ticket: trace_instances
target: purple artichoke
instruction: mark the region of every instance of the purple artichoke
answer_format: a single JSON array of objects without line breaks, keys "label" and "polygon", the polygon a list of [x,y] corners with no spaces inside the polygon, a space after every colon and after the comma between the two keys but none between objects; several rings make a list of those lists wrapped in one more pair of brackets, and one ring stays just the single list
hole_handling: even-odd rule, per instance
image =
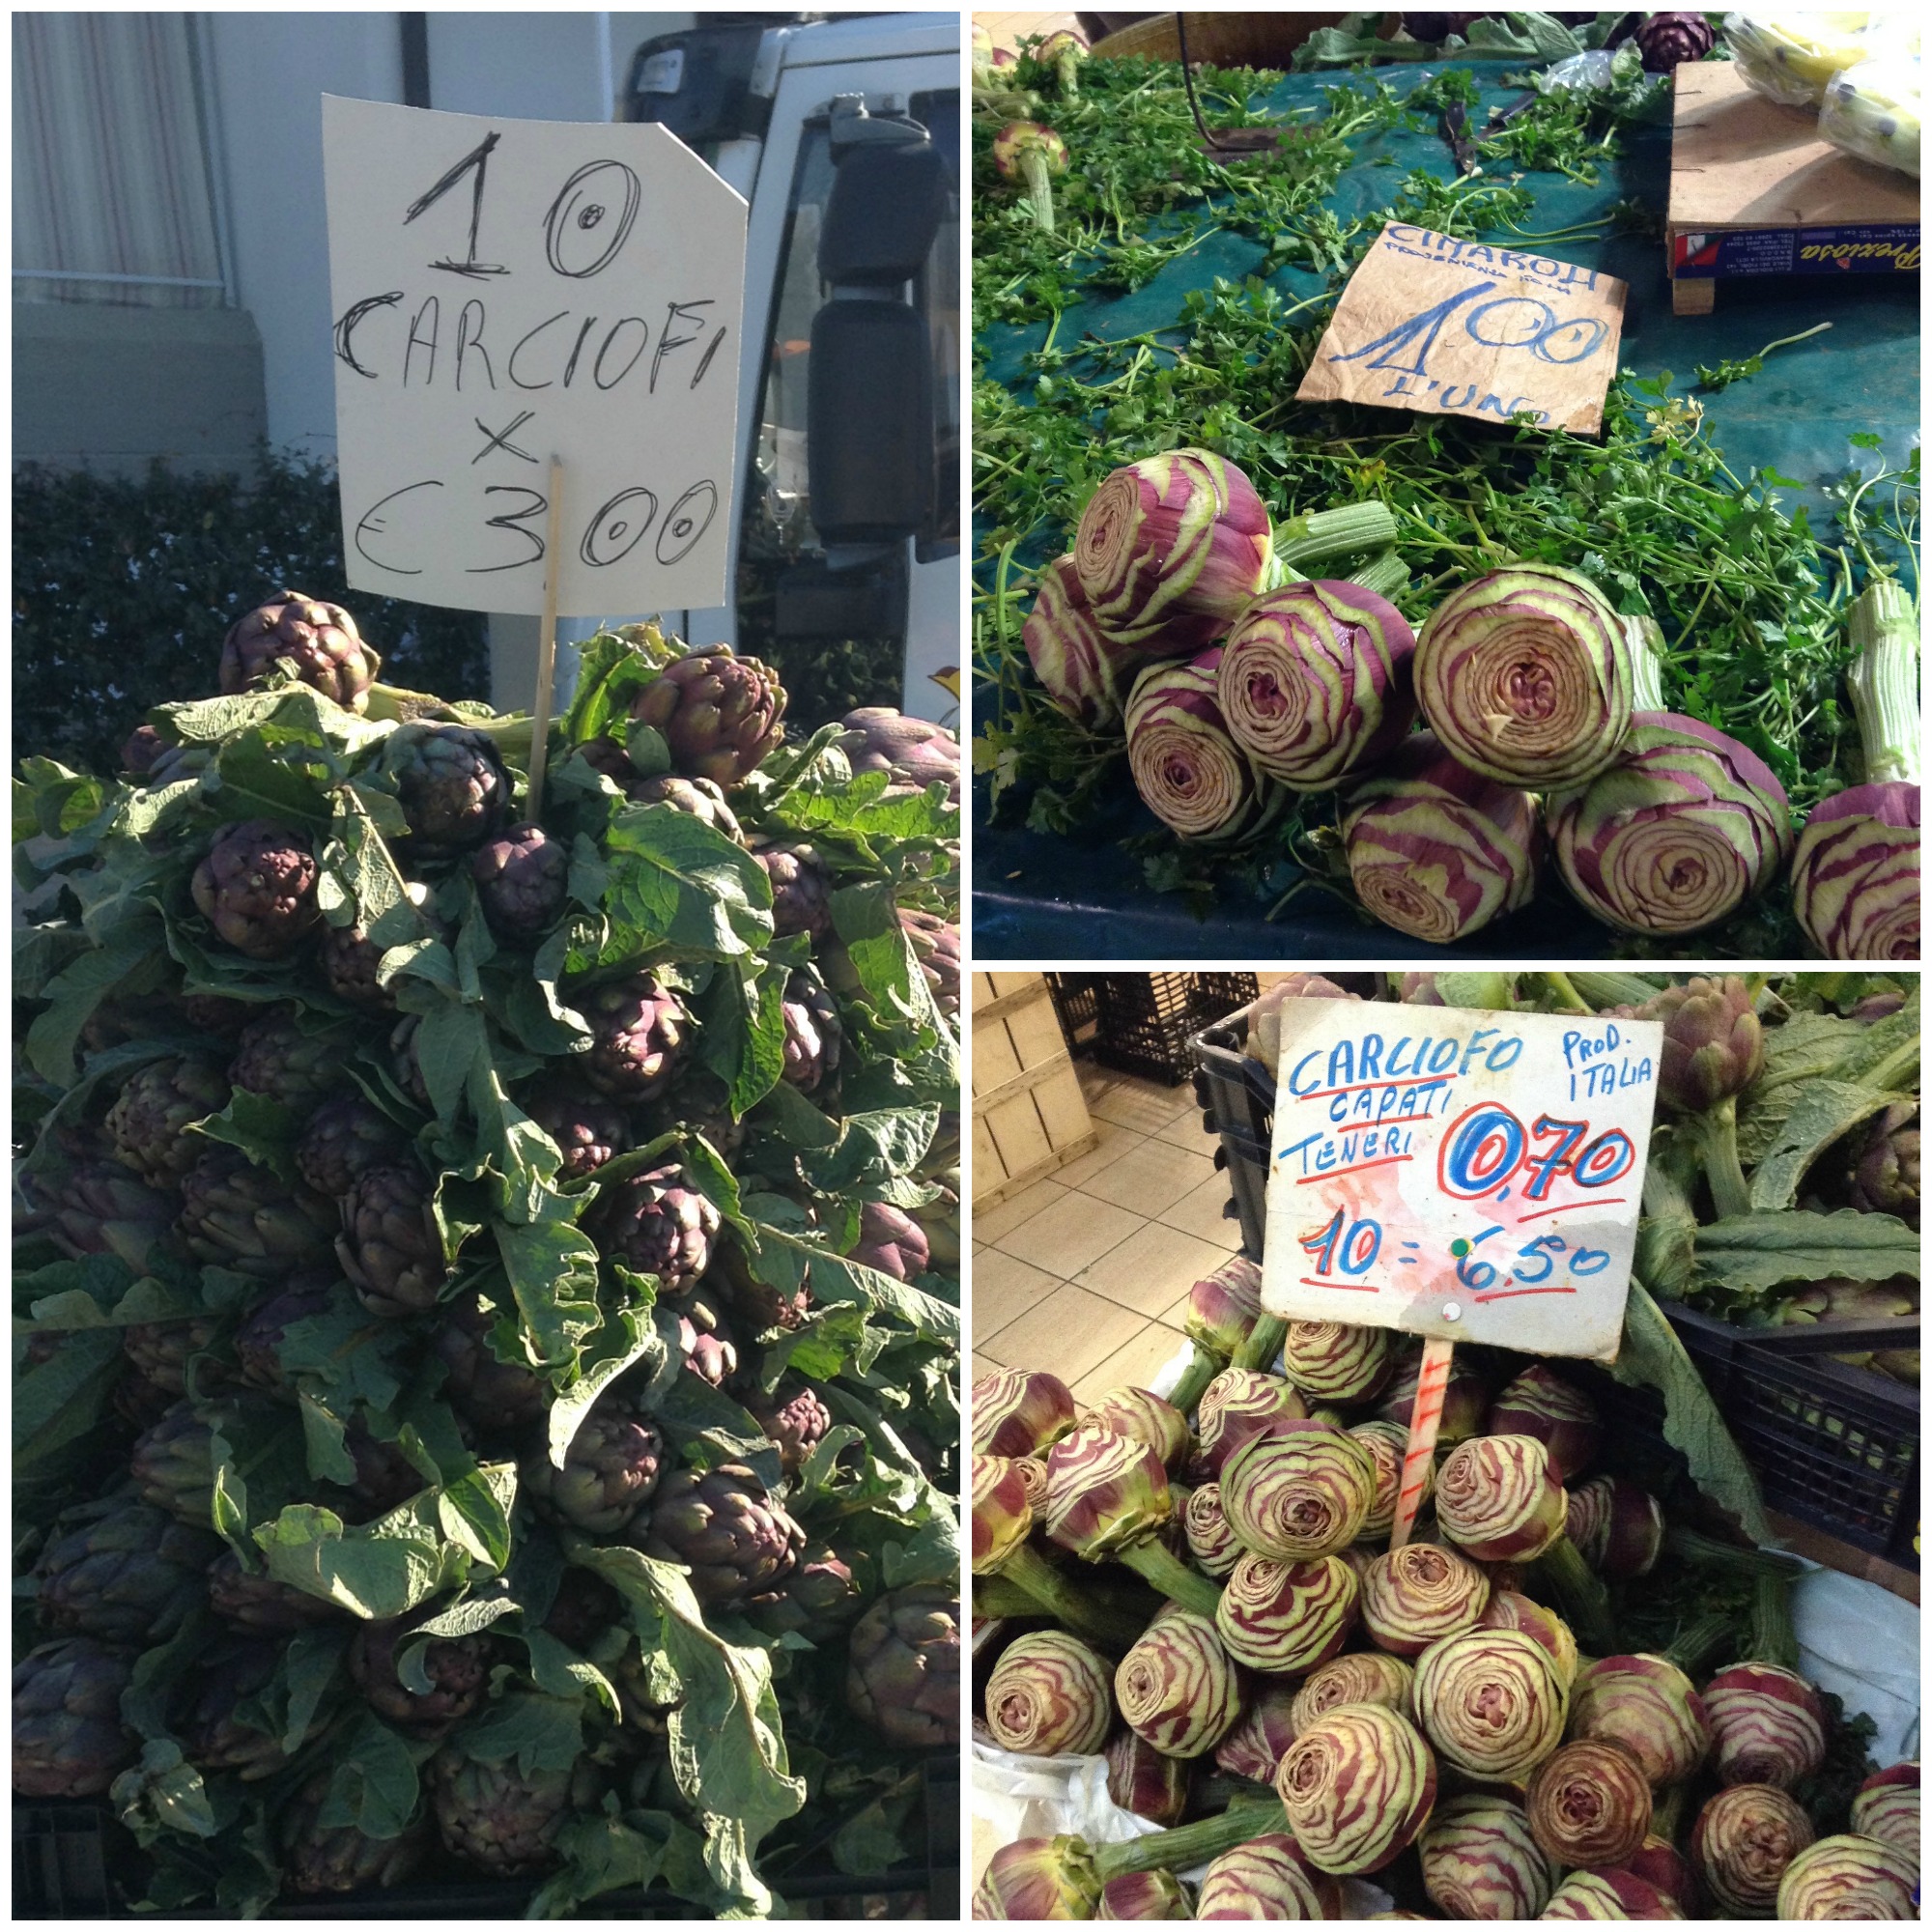
[{"label": "purple artichoke", "polygon": [[746,1611],[751,1621],[769,1636],[797,1633],[816,1643],[827,1642],[851,1624],[865,1607],[868,1596],[855,1572],[854,1561],[825,1542],[808,1542],[781,1591],[753,1603]]},{"label": "purple artichoke", "polygon": [[527,1106],[530,1118],[558,1147],[563,1156],[559,1172],[563,1178],[583,1179],[632,1147],[632,1134],[627,1117],[617,1106],[573,1091],[569,1083],[561,1081],[531,1098]]},{"label": "purple artichoke", "polygon": [[280,1813],[279,1824],[286,1884],[296,1892],[308,1896],[349,1893],[400,1886],[416,1873],[429,1850],[429,1814],[420,1812],[396,1837],[373,1838],[352,1824],[325,1825],[332,1774],[326,1771],[314,1776]]},{"label": "purple artichoke", "polygon": [[616,1537],[634,1521],[657,1489],[664,1461],[664,1443],[656,1428],[609,1394],[590,1408],[571,1441],[560,1469],[543,1449],[526,1458],[520,1467],[520,1486],[538,1507],[560,1521],[598,1537]]},{"label": "purple artichoke", "polygon": [[278,1102],[299,1112],[308,1112],[344,1079],[341,1039],[304,1032],[291,1011],[272,1008],[242,1031],[228,1075],[235,1088]]},{"label": "purple artichoke", "polygon": [[44,1192],[43,1209],[45,1236],[69,1258],[112,1254],[136,1270],[144,1270],[150,1250],[166,1236],[180,1211],[176,1195],[162,1192],[133,1176],[117,1161],[87,1161],[63,1171]]},{"label": "purple artichoke", "polygon": [[743,1148],[747,1132],[744,1121],[732,1112],[729,1091],[723,1080],[706,1068],[689,1061],[682,1065],[668,1088],[652,1103],[646,1116],[646,1137],[680,1128],[700,1133],[715,1151],[729,1161]]},{"label": "purple artichoke", "polygon": [[[189,1762],[204,1773],[230,1771],[243,1781],[260,1781],[280,1772],[291,1759],[283,1738],[259,1728],[246,1713],[270,1684],[287,1649],[284,1639],[249,1636],[230,1639],[202,1661],[184,1688],[184,1708],[175,1727]],[[309,1735],[321,1726],[312,1723]]]},{"label": "purple artichoke", "polygon": [[766,875],[772,893],[775,934],[780,938],[804,933],[818,941],[832,933],[830,872],[816,849],[802,841],[760,839],[754,841],[752,852]]},{"label": "purple artichoke", "polygon": [[446,1369],[442,1395],[465,1420],[481,1432],[496,1435],[541,1420],[549,1406],[549,1385],[524,1362],[500,1360],[490,1342],[499,1317],[487,1309],[474,1289],[442,1307],[430,1349]]},{"label": "purple artichoke", "polygon": [[676,771],[687,776],[707,779],[726,790],[743,781],[782,741],[786,696],[774,671],[753,658],[738,658],[727,645],[718,644],[694,650],[671,664],[632,700],[631,723],[654,727],[663,736]]},{"label": "purple artichoke", "polygon": [[722,1222],[719,1209],[692,1181],[683,1166],[669,1161],[605,1188],[590,1218],[589,1226],[604,1254],[639,1273],[657,1276],[662,1293],[672,1298],[689,1293],[707,1269]]},{"label": "purple artichoke", "polygon": [[366,709],[369,690],[380,672],[381,660],[359,636],[354,620],[341,607],[285,589],[233,624],[224,640],[218,670],[220,692],[233,695],[263,685],[279,665],[339,705],[358,713]]},{"label": "purple artichoke", "polygon": [[555,1861],[554,1835],[570,1813],[580,1777],[570,1767],[522,1769],[515,1753],[500,1762],[471,1756],[458,1740],[445,1745],[426,1769],[425,1780],[443,1846],[451,1853],[496,1878],[517,1877],[542,1870]]},{"label": "purple artichoke", "polygon": [[707,1313],[703,1321],[695,1321],[689,1309],[677,1313],[679,1344],[684,1367],[715,1387],[721,1387],[737,1373],[739,1354],[734,1339],[715,1313]]},{"label": "purple artichoke", "polygon": [[298,1631],[338,1620],[346,1613],[328,1602],[284,1583],[268,1575],[244,1569],[232,1548],[220,1553],[207,1569],[207,1590],[210,1606],[219,1618],[233,1627],[250,1634],[291,1634]]},{"label": "purple artichoke", "polygon": [[371,1104],[356,1094],[341,1094],[326,1100],[313,1111],[295,1149],[296,1167],[305,1183],[320,1194],[338,1199],[347,1194],[360,1175],[371,1167],[395,1161],[405,1142],[401,1130]]},{"label": "purple artichoke", "polygon": [[594,1042],[583,1065],[584,1076],[601,1094],[625,1102],[646,1101],[660,1093],[670,1081],[689,1024],[679,999],[647,972],[603,984],[574,1001],[591,1031]]},{"label": "purple artichoke", "polygon": [[831,1427],[833,1418],[821,1398],[810,1386],[784,1385],[772,1399],[753,1405],[752,1411],[767,1436],[780,1446],[785,1474],[795,1474]]},{"label": "purple artichoke", "polygon": [[1136,678],[1124,713],[1129,769],[1135,787],[1150,810],[1179,837],[1207,841],[1227,840],[1261,829],[1279,816],[1291,794],[1262,773],[1231,734],[1217,697],[1221,650],[1215,646],[1190,661],[1153,663]]},{"label": "purple artichoke", "polygon": [[837,1074],[844,1036],[837,1006],[830,990],[815,973],[804,969],[791,973],[781,1001],[784,1028],[782,1078],[802,1092],[813,1093]]},{"label": "purple artichoke", "polygon": [[177,1403],[137,1438],[130,1453],[130,1472],[141,1498],[185,1523],[203,1528],[212,1526],[213,1473],[212,1430],[190,1402]]},{"label": "purple artichoke", "polygon": [[374,1711],[382,1718],[415,1735],[438,1735],[474,1709],[487,1686],[494,1646],[488,1634],[431,1638],[421,1649],[420,1669],[433,1688],[425,1691],[412,1689],[399,1674],[399,1652],[425,1619],[421,1613],[360,1625],[349,1650],[349,1672]]},{"label": "purple artichoke", "polygon": [[207,1147],[208,1142],[187,1129],[228,1105],[230,1082],[213,1061],[197,1055],[154,1061],[129,1076],[106,1116],[105,1130],[124,1163],[158,1185],[178,1184]]},{"label": "purple artichoke", "polygon": [[471,873],[488,924],[498,940],[517,945],[530,945],[554,927],[564,912],[568,893],[569,849],[534,824],[518,825],[481,846],[471,858]]},{"label": "purple artichoke", "polygon": [[427,1183],[416,1169],[402,1164],[370,1167],[357,1177],[342,1205],[342,1233],[335,1241],[337,1257],[364,1307],[372,1314],[387,1317],[423,1313],[434,1307],[446,1272],[442,1241]]},{"label": "purple artichoke", "polygon": [[879,1201],[863,1204],[859,1242],[846,1258],[907,1283],[926,1271],[929,1264],[929,1250],[925,1235],[917,1222],[898,1209]]},{"label": "purple artichoke", "polygon": [[722,789],[708,779],[668,775],[639,780],[633,773],[628,783],[619,779],[633,801],[639,804],[668,804],[704,823],[738,845],[745,843],[743,831]]},{"label": "purple artichoke", "polygon": [[1641,53],[1643,70],[1652,73],[1670,73],[1680,65],[1701,61],[1714,50],[1714,32],[1702,13],[1658,13],[1642,17],[1632,35]]},{"label": "purple artichoke", "polygon": [[[176,1398],[188,1394],[188,1365],[198,1356],[206,1356],[222,1332],[222,1322],[215,1317],[200,1317],[189,1320],[130,1324],[123,1333],[123,1350],[138,1375]],[[198,1378],[198,1392],[212,1392],[228,1379],[227,1365],[216,1358],[204,1359]]]},{"label": "purple artichoke", "polygon": [[488,734],[461,725],[406,724],[399,727],[384,747],[382,764],[393,777],[409,833],[404,844],[405,860],[443,860],[470,850],[495,835],[508,814],[512,783]]},{"label": "purple artichoke", "polygon": [[645,1553],[661,1560],[689,1566],[693,1590],[700,1603],[737,1604],[773,1592],[792,1571],[806,1536],[748,1466],[726,1463],[707,1471],[680,1467],[663,1481],[651,1513]]},{"label": "purple artichoke", "polygon": [[15,1794],[31,1798],[90,1797],[104,1793],[121,1771],[134,1760],[139,1746],[121,1720],[121,1700],[130,1682],[133,1655],[84,1636],[39,1646],[14,1665],[13,1680],[13,1783]]},{"label": "purple artichoke", "polygon": [[292,1388],[281,1357],[287,1331],[298,1323],[322,1318],[346,1303],[347,1289],[329,1270],[302,1270],[288,1285],[261,1301],[248,1313],[236,1333],[234,1347],[243,1381],[270,1394],[289,1394]]},{"label": "purple artichoke", "polygon": [[1040,574],[1035,604],[1022,631],[1022,640],[1038,681],[1056,706],[1076,723],[1094,732],[1118,727],[1122,716],[1122,680],[1129,682],[1142,662],[1136,655],[1113,643],[1094,619],[1080,584],[1074,558],[1069,554],[1055,558]]},{"label": "purple artichoke", "polygon": [[955,734],[944,726],[884,707],[866,707],[846,714],[838,746],[845,752],[855,777],[883,770],[892,776],[888,791],[922,791],[932,782],[948,786],[950,803],[958,804],[960,777],[960,746]]},{"label": "purple artichoke", "polygon": [[1900,1216],[1916,1229],[1919,1222],[1919,1183],[1920,1131],[1918,1106],[1907,1101],[1888,1107],[1862,1129],[1862,1141],[1850,1176],[1848,1204],[1861,1211],[1881,1211]]},{"label": "purple artichoke", "polygon": [[145,1647],[171,1635],[201,1603],[203,1571],[219,1546],[212,1534],[140,1502],[124,1502],[54,1538],[43,1550],[33,1572],[37,1580],[36,1622],[48,1634],[79,1634],[112,1643]]},{"label": "purple artichoke", "polygon": [[227,827],[217,835],[191,878],[193,903],[226,944],[252,959],[283,959],[300,945],[320,919],[315,894],[320,871],[308,839],[270,821],[251,820]]},{"label": "purple artichoke", "polygon": [[962,960],[960,931],[956,924],[916,908],[901,908],[898,921],[942,1015],[955,1023],[959,1017]]},{"label": "purple artichoke", "polygon": [[1919,877],[1920,797],[1918,783],[1891,781],[1861,785],[1833,795],[1812,810],[1795,846],[1791,876],[1794,910],[1808,938],[1825,958],[1836,960],[1918,959],[1920,940]]},{"label": "purple artichoke", "polygon": [[880,1596],[854,1630],[849,1642],[846,1694],[849,1707],[889,1744],[907,1750],[954,1747],[959,1738],[960,1607],[956,1589],[939,1584],[916,1584]]},{"label": "purple artichoke", "polygon": [[327,1256],[334,1212],[332,1204],[303,1184],[286,1185],[270,1170],[253,1165],[236,1147],[213,1143],[184,1179],[177,1232],[193,1259],[267,1280],[284,1278],[291,1269]]}]

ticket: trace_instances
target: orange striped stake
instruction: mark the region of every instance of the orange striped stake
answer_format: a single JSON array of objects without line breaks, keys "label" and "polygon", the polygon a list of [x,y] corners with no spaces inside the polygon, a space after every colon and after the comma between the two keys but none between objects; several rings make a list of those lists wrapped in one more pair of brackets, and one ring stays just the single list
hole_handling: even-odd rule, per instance
[{"label": "orange striped stake", "polygon": [[1434,1338],[1427,1340],[1417,1376],[1416,1393],[1400,1480],[1395,1517],[1390,1541],[1391,1549],[1404,1548],[1410,1534],[1435,1452],[1451,1367],[1454,1343]]}]

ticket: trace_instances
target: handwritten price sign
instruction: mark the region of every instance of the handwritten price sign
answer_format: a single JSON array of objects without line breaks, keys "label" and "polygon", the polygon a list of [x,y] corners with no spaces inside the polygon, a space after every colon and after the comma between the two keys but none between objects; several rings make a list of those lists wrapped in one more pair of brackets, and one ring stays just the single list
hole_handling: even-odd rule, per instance
[{"label": "handwritten price sign", "polygon": [[1385,1326],[1444,1340],[1487,1343],[1533,1352],[1610,1360],[1617,1352],[1644,1173],[1662,1027],[1655,1022],[1298,1000],[1284,1006],[1263,1300],[1272,1314]]},{"label": "handwritten price sign", "polygon": [[1611,276],[1532,253],[1448,237],[1409,224],[1389,223],[1351,276],[1297,393],[1301,399],[1343,400],[1506,421],[1524,412],[1543,425],[1591,434],[1601,429],[1604,399],[1616,366],[1627,284]]},{"label": "handwritten price sign", "polygon": [[350,585],[448,607],[538,615],[543,610],[552,459],[562,465],[557,609],[569,615],[714,606],[725,603],[747,224],[746,202],[661,126],[519,122],[325,97],[324,138],[334,327],[339,469]]}]

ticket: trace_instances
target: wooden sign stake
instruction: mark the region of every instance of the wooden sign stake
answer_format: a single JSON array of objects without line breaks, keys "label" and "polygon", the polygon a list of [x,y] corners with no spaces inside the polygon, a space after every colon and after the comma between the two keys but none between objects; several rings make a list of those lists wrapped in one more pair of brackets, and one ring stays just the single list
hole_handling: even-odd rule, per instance
[{"label": "wooden sign stake", "polygon": [[1435,1447],[1455,1344],[1445,1339],[1428,1338],[1420,1364],[1407,1443],[1401,1470],[1395,1516],[1390,1538],[1390,1549],[1404,1548],[1409,1537]]},{"label": "wooden sign stake", "polygon": [[529,764],[528,814],[532,821],[541,819],[547,754],[547,740],[554,677],[555,642],[560,567],[560,550],[562,471],[560,462],[554,456],[550,463],[545,587],[532,718],[532,746]]}]

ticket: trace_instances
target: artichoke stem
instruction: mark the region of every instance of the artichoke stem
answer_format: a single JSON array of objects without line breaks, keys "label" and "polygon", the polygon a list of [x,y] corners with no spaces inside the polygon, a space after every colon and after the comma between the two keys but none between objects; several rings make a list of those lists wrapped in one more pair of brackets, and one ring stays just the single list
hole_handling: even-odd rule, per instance
[{"label": "artichoke stem", "polygon": [[1303,580],[1310,566],[1337,557],[1368,552],[1379,553],[1395,544],[1397,529],[1392,512],[1380,500],[1371,500],[1292,518],[1274,530],[1272,587]]},{"label": "artichoke stem", "polygon": [[1642,615],[1625,615],[1622,620],[1631,657],[1634,712],[1661,712],[1666,710],[1662,679],[1662,664],[1666,645],[1662,628],[1655,618]]},{"label": "artichoke stem", "polygon": [[1095,1847],[1093,1861],[1102,1882],[1125,1874],[1158,1869],[1184,1870],[1205,1862],[1261,1834],[1287,1831],[1286,1814],[1278,1799],[1263,1803],[1237,1803],[1219,1815],[1119,1843]]},{"label": "artichoke stem", "polygon": [[1763,1575],[1757,1580],[1752,1619],[1754,1661],[1773,1663],[1795,1672],[1799,1666],[1799,1649],[1789,1603],[1790,1584],[1786,1578]]},{"label": "artichoke stem", "polygon": [[1601,1578],[1590,1568],[1568,1535],[1560,1535],[1539,1560],[1560,1603],[1565,1616],[1584,1651],[1598,1657],[1614,1654],[1616,1645],[1607,1593]]},{"label": "artichoke stem", "polygon": [[1396,551],[1390,550],[1350,571],[1348,580],[1385,598],[1394,598],[1409,585],[1410,576],[1408,568]]},{"label": "artichoke stem", "polygon": [[1231,1365],[1245,1370],[1266,1372],[1271,1369],[1284,1342],[1288,1323],[1285,1318],[1264,1313],[1258,1319],[1248,1336],[1235,1353]]},{"label": "artichoke stem", "polygon": [[1740,1162],[1737,1144],[1735,1096],[1727,1096],[1694,1120],[1693,1134],[1718,1217],[1724,1220],[1747,1215],[1753,1210],[1747,1185]]},{"label": "artichoke stem", "polygon": [[1201,1615],[1213,1617],[1222,1593],[1219,1585],[1183,1563],[1157,1541],[1148,1539],[1116,1552],[1116,1558],[1141,1576],[1165,1597]]},{"label": "artichoke stem", "polygon": [[1047,156],[1037,147],[1029,146],[1020,154],[1020,164],[1027,187],[1028,196],[1039,229],[1048,234],[1055,233],[1055,223],[1050,167]]},{"label": "artichoke stem", "polygon": [[1846,679],[1864,750],[1866,782],[1919,782],[1918,626],[1911,597],[1895,579],[1874,579],[1851,606],[1847,636],[1858,653]]},{"label": "artichoke stem", "polygon": [[1130,1614],[1113,1610],[1097,1602],[1077,1583],[1065,1577],[1030,1546],[1022,1544],[1008,1555],[998,1574],[1022,1592],[1041,1610],[1095,1646],[1118,1654],[1136,1642],[1144,1626]]},{"label": "artichoke stem", "polygon": [[1761,1548],[1743,1548],[1713,1539],[1688,1527],[1672,1524],[1666,1531],[1663,1548],[1687,1561],[1712,1567],[1792,1578],[1804,1572],[1802,1561],[1781,1551]]},{"label": "artichoke stem", "polygon": [[1654,1788],[1650,1834],[1663,1838],[1674,1845],[1678,1840],[1678,1834],[1688,1796],[1687,1786],[1681,1782]]},{"label": "artichoke stem", "polygon": [[1183,1414],[1191,1418],[1207,1387],[1222,1370],[1223,1364],[1196,1343],[1192,1358],[1176,1386],[1167,1398],[1170,1404]]},{"label": "artichoke stem", "polygon": [[1731,1624],[1727,1617],[1716,1613],[1694,1621],[1684,1629],[1662,1655],[1689,1675],[1695,1676],[1731,1639]]}]

